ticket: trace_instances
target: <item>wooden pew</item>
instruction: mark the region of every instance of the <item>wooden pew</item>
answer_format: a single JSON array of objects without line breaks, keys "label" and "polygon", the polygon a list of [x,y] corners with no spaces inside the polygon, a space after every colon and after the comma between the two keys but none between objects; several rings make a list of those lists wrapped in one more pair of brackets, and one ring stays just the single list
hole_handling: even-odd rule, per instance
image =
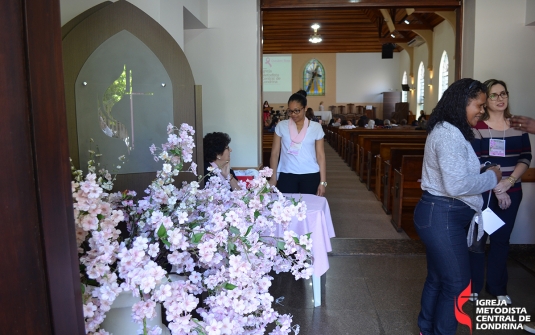
[{"label": "wooden pew", "polygon": [[356,171],[357,175],[360,175],[359,155],[358,144],[358,139],[360,135],[368,135],[372,134],[377,135],[384,135],[421,134],[426,134],[426,132],[422,130],[406,129],[374,129],[372,130],[364,128],[355,128],[357,129],[347,130],[346,131],[349,136],[349,150],[348,148],[349,155],[348,160],[350,166],[352,170]]},{"label": "wooden pew", "polygon": [[394,185],[392,189],[393,202],[392,207],[392,217],[391,222],[398,231],[404,230],[411,239],[418,239],[413,223],[413,213],[416,205],[420,199],[422,194],[421,185],[421,175],[423,160],[423,155],[404,155],[402,159],[402,165],[400,170],[394,169]]},{"label": "wooden pew", "polygon": [[400,171],[401,169],[403,157],[406,155],[424,155],[424,148],[392,148],[391,151],[391,156],[390,160],[383,162],[383,183],[383,192],[382,207],[386,214],[391,214],[392,210],[393,197],[391,190],[394,185],[394,181],[393,177],[394,173],[394,169]]},{"label": "wooden pew", "polygon": [[[377,160],[375,158],[380,152],[380,145],[383,144],[381,141],[372,140],[370,149],[367,154],[367,159],[366,163],[366,168],[367,174],[365,180],[367,187],[368,191],[374,191],[377,184],[381,184],[380,178],[376,178],[377,176],[377,170],[380,170],[381,164],[376,165]],[[409,143],[419,144],[423,147],[425,144],[426,137],[422,137],[421,141],[419,138],[412,139],[409,137],[405,140]],[[380,198],[377,199],[380,201]]]},{"label": "wooden pew", "polygon": [[[424,149],[425,143],[380,143],[379,154],[375,156],[375,186],[374,193],[376,197],[379,201],[383,202],[384,187],[385,175],[385,171],[383,166],[385,161],[390,161],[391,157],[391,150],[395,148],[398,149],[406,149],[417,148]],[[416,154],[424,154],[422,149],[422,152],[412,153],[406,153],[411,155]],[[392,175],[391,171],[387,174],[390,176]],[[395,168],[400,168],[397,164]],[[389,190],[390,188],[388,186],[388,193],[390,194]],[[401,158],[399,160],[401,163]]]},{"label": "wooden pew", "polygon": [[271,150],[273,141],[274,133],[265,132],[262,136],[262,152],[263,166],[270,166],[270,162]]},{"label": "wooden pew", "polygon": [[340,150],[341,150],[340,154],[343,160],[348,164],[349,164],[349,150],[348,150],[350,146],[349,143],[350,135],[349,130],[352,130],[350,129],[338,129],[340,138],[341,138],[341,146]]},{"label": "wooden pew", "polygon": [[[416,143],[424,143],[428,134],[422,134],[398,135],[363,135],[359,136],[358,144],[359,146],[359,155],[360,163],[359,161],[360,170],[359,177],[360,181],[366,183],[368,178],[368,167],[371,167],[371,164],[368,164],[368,156],[372,157],[379,153],[379,147],[381,143],[394,142]],[[367,153],[371,151],[371,155]]]}]

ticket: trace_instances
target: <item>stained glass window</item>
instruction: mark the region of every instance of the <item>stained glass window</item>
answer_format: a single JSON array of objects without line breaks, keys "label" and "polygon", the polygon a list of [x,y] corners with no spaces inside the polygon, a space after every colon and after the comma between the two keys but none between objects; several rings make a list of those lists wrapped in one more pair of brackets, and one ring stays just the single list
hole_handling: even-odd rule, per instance
[{"label": "stained glass window", "polygon": [[424,102],[425,82],[425,69],[423,63],[424,62],[421,62],[419,67],[418,74],[418,78],[417,99],[417,111],[424,110]]},{"label": "stained glass window", "polygon": [[449,78],[448,74],[449,66],[448,56],[446,52],[447,51],[444,51],[441,60],[440,64],[439,85],[439,92],[438,99],[440,100],[441,97],[443,93],[448,87],[449,83],[448,84]]},{"label": "stained glass window", "polygon": [[[402,91],[402,101],[400,102],[408,102],[408,92],[406,91]],[[402,79],[402,84],[408,84],[407,80],[407,76],[406,71],[404,71]]]},{"label": "stained glass window", "polygon": [[323,65],[316,59],[311,59],[306,65],[304,69],[303,76],[303,88],[307,93],[308,96],[325,96],[325,73]]}]

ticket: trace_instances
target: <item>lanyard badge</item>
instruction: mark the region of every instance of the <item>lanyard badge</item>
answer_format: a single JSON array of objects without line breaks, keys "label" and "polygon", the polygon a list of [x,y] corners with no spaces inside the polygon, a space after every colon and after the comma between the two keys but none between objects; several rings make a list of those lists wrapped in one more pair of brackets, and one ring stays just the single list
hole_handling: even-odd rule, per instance
[{"label": "lanyard badge", "polygon": [[490,156],[501,157],[505,157],[505,129],[506,125],[504,125],[503,138],[504,139],[494,139],[492,138],[492,134],[489,127],[488,131],[490,136],[489,143],[489,154]]},{"label": "lanyard badge", "polygon": [[501,157],[505,157],[505,140],[501,139],[492,139],[492,137],[489,141],[489,154],[490,156]]}]

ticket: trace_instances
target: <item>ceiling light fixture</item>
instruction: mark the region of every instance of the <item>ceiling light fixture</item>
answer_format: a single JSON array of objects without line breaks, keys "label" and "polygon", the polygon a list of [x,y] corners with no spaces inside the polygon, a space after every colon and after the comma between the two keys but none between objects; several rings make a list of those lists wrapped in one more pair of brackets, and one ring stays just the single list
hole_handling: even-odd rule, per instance
[{"label": "ceiling light fixture", "polygon": [[393,38],[397,37],[393,34],[391,34],[391,37]]},{"label": "ceiling light fixture", "polygon": [[410,24],[411,23],[407,20],[404,20],[405,25],[406,24]]},{"label": "ceiling light fixture", "polygon": [[314,34],[312,35],[310,35],[309,42],[314,43],[318,43],[322,41],[321,35],[318,34],[317,31],[320,27],[320,25],[316,23],[312,25],[311,28],[314,29]]}]

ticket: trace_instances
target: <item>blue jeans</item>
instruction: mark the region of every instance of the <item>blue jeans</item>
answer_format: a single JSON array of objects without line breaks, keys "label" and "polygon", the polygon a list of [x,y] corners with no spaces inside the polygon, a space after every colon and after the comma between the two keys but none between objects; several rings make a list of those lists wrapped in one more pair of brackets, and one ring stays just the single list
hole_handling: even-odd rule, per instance
[{"label": "blue jeans", "polygon": [[468,285],[470,281],[470,270],[469,255],[466,236],[467,230],[475,211],[463,202],[452,198],[435,196],[425,191],[415,209],[414,216],[414,223],[417,232],[426,247],[427,267],[428,274],[424,286],[421,299],[421,309],[418,319],[418,325],[423,335],[455,335],[458,323],[454,313],[454,300]]}]

